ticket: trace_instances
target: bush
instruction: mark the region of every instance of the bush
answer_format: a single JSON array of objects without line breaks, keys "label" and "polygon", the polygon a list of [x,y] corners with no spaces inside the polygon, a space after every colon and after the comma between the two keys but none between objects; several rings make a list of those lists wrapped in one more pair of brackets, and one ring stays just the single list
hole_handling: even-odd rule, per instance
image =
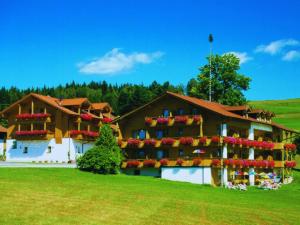
[{"label": "bush", "polygon": [[95,145],[90,149],[82,156],[77,159],[77,167],[82,170],[96,173],[107,174],[115,174],[119,173],[121,161],[122,161],[122,155],[120,149],[109,125],[103,125],[100,130],[100,137],[96,141]]}]

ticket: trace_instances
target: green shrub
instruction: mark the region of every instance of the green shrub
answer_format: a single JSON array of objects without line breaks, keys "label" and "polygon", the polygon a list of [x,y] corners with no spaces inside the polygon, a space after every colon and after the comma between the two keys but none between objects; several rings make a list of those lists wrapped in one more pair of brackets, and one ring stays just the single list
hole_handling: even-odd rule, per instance
[{"label": "green shrub", "polygon": [[6,156],[4,155],[0,155],[0,161],[5,161],[6,160]]},{"label": "green shrub", "polygon": [[122,161],[122,157],[121,150],[118,146],[115,138],[109,125],[103,125],[100,130],[100,136],[96,141],[94,146],[90,149],[82,156],[77,159],[77,167],[82,170],[87,171],[104,174],[114,174],[119,173],[121,161]]}]

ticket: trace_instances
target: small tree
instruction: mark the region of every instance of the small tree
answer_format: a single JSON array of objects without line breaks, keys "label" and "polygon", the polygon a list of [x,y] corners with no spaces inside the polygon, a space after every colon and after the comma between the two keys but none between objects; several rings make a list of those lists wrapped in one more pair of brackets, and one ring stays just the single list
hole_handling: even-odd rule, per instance
[{"label": "small tree", "polygon": [[100,129],[100,136],[96,141],[94,146],[90,149],[82,156],[77,159],[77,165],[79,169],[86,171],[90,171],[95,173],[108,174],[115,174],[119,173],[121,161],[122,161],[122,155],[121,150],[118,145],[115,138],[109,125],[103,125]]}]

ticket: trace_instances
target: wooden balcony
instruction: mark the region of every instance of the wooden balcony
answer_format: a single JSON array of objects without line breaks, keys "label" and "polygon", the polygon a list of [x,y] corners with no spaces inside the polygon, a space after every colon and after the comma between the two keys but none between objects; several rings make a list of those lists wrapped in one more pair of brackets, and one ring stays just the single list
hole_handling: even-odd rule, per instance
[{"label": "wooden balcony", "polygon": [[160,117],[145,117],[145,122],[149,127],[164,126],[183,125],[194,125],[192,124],[198,125],[202,123],[203,121],[202,116],[200,115],[182,115],[178,116]]}]

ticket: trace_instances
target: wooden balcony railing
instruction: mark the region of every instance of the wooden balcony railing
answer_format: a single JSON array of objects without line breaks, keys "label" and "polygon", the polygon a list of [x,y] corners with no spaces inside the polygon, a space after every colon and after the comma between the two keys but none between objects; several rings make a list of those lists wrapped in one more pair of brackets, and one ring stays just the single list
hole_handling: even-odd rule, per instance
[{"label": "wooden balcony railing", "polygon": [[148,126],[153,127],[157,126],[158,125],[163,125],[172,126],[175,124],[182,124],[186,125],[199,124],[203,122],[202,116],[200,115],[177,115],[179,116],[160,117],[145,117],[145,122]]}]

